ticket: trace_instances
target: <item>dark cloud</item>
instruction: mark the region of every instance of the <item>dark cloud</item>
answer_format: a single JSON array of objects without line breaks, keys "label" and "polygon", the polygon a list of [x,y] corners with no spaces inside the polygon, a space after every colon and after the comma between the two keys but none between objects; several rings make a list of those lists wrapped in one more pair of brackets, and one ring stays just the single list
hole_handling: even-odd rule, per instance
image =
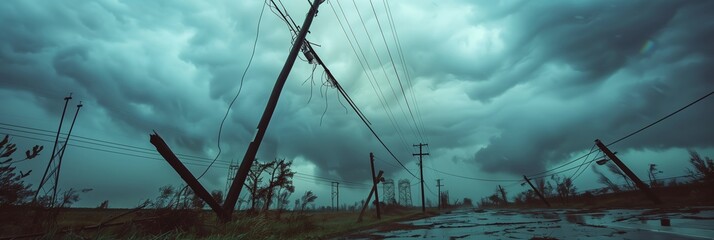
[{"label": "dark cloud", "polygon": [[[319,45],[318,52],[390,148],[412,172],[417,172],[412,144],[428,141],[432,154],[429,161],[443,169],[469,167],[478,174],[505,173],[519,175],[540,171],[590,147],[595,138],[611,141],[678,108],[712,89],[713,21],[709,16],[714,4],[708,1],[481,1],[443,1],[436,4],[426,1],[412,1],[391,5],[413,85],[397,82],[373,12],[366,1],[358,4],[375,47],[372,49],[352,4],[342,4],[371,67],[363,72],[330,7],[339,7],[332,0],[322,7],[308,38]],[[26,1],[10,1],[0,5],[0,79],[6,100],[33,113],[49,116],[32,127],[55,128],[63,98],[69,91],[86,104],[78,131],[103,139],[122,139],[150,148],[146,136],[152,130],[158,131],[176,151],[211,158],[217,153],[218,124],[239,88],[240,80],[251,54],[261,2],[100,1],[81,3]],[[388,154],[333,89],[325,86],[322,71],[303,61],[296,62],[257,158],[264,160],[277,158],[302,159],[314,166],[316,176],[366,182],[369,175],[368,154],[373,151],[381,161],[378,167],[394,178],[409,177]],[[266,8],[253,62],[244,80],[241,94],[231,109],[221,136],[221,161],[241,159],[252,137],[276,78],[286,58],[292,38],[285,25]],[[704,110],[709,100],[615,147],[625,149],[712,147],[712,130],[707,124],[713,113]],[[173,172],[162,165],[151,166],[139,173],[161,175],[157,182],[177,181]],[[420,118],[412,120],[401,95],[400,84],[420,102],[410,106]],[[203,180],[215,188],[223,188],[224,169],[210,171]],[[308,6],[302,2],[288,2],[288,8],[296,21],[301,21]],[[377,3],[377,13],[390,45],[392,40],[382,5]],[[424,121],[423,138],[412,129],[413,121]],[[103,193],[118,197],[132,192],[129,187],[115,193]],[[146,164],[137,160],[126,169],[140,169]],[[136,177],[126,185],[139,184],[150,179]],[[372,89],[373,75],[382,89]],[[76,171],[75,184],[86,178]],[[148,186],[142,186],[142,195],[153,190]],[[380,90],[385,97],[374,96]]]},{"label": "dark cloud", "polygon": [[[505,130],[501,135],[493,138],[488,146],[476,152],[475,159],[488,171],[499,171],[515,173],[533,173],[544,169],[548,161],[559,161],[567,158],[569,154],[586,148],[591,140],[598,137],[611,141],[649,123],[708,92],[714,87],[708,79],[712,72],[706,64],[711,64],[711,51],[706,39],[711,39],[713,34],[700,30],[700,26],[710,26],[713,21],[697,14],[702,9],[714,9],[712,3],[655,1],[646,3],[634,2],[595,5],[569,11],[567,5],[545,16],[516,18],[515,23],[525,32],[515,46],[520,49],[528,48],[533,49],[531,64],[522,75],[505,75],[519,80],[505,80],[500,92],[489,86],[498,84],[487,84],[484,90],[477,88],[470,96],[483,100],[511,92],[519,85],[532,89],[528,102],[510,103],[529,106],[541,101],[550,101],[553,96],[582,103],[575,106],[564,101],[523,108],[515,107],[524,116],[511,119],[500,119],[497,125]],[[709,147],[714,143],[705,135],[712,135],[704,119],[714,117],[712,113],[699,108],[685,117],[669,120],[644,134],[657,137],[635,137],[617,147],[662,148],[702,146]],[[523,9],[553,9],[555,5],[543,4]],[[551,69],[564,69],[570,74],[553,73]],[[504,81],[496,75],[487,81]],[[502,159],[507,159],[511,164],[504,165]],[[506,114],[509,118],[518,115]]]}]

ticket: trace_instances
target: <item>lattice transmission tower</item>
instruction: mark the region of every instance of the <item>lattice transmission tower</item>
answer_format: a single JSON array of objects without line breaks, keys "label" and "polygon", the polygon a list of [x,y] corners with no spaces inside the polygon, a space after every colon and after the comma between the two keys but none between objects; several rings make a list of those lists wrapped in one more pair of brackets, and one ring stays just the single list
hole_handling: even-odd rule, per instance
[{"label": "lattice transmission tower", "polygon": [[399,180],[398,184],[399,194],[399,204],[403,206],[412,206],[411,187],[410,181],[407,179],[401,179],[403,180]]},{"label": "lattice transmission tower", "polygon": [[395,194],[394,187],[394,180],[392,179],[386,179],[383,183],[383,200],[385,204],[396,204]]}]

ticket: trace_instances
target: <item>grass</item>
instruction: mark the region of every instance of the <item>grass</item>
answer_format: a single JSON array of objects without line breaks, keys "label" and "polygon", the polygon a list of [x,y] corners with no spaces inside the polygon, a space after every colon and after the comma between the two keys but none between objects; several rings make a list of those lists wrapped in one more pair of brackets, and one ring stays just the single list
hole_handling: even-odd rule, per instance
[{"label": "grass", "polygon": [[57,226],[50,229],[38,227],[8,232],[1,231],[0,238],[32,233],[43,233],[38,239],[115,239],[119,238],[124,239],[322,239],[343,236],[347,234],[365,230],[395,222],[421,218],[436,215],[433,211],[423,215],[419,209],[413,208],[391,209],[378,220],[374,211],[364,213],[363,222],[356,222],[360,212],[284,212],[279,220],[273,212],[263,215],[248,214],[244,212],[236,213],[234,221],[226,224],[221,223],[210,211],[176,212],[170,212],[166,215],[150,221],[136,222],[130,221],[158,215],[156,210],[142,210],[117,219],[111,223],[127,223],[114,226],[106,226],[99,229],[80,229],[83,227],[95,225],[130,210],[122,209],[64,209],[59,214]]}]

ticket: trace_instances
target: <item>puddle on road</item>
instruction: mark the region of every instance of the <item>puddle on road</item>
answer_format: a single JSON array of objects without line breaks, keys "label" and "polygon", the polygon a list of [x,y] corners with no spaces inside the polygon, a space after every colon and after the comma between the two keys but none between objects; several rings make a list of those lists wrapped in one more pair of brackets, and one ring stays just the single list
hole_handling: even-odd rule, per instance
[{"label": "puddle on road", "polygon": [[[549,237],[559,239],[595,239],[622,238],[655,240],[662,239],[714,239],[714,210],[708,210],[692,212],[673,211],[650,214],[642,210],[618,210],[596,211],[539,209],[525,211],[493,210],[460,210],[425,219],[404,222],[400,223],[410,227],[398,230],[380,231],[378,228],[347,237],[352,239],[369,238],[408,239],[418,238],[457,239],[465,238],[492,239],[530,239],[536,237]],[[660,220],[663,216],[669,219],[671,226],[660,226]]]}]

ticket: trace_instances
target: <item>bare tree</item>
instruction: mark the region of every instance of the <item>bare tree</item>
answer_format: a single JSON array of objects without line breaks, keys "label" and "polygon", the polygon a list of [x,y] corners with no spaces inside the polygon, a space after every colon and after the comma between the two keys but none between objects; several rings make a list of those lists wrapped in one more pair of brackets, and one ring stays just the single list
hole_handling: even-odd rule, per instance
[{"label": "bare tree", "polygon": [[[270,164],[271,169],[267,170],[270,172],[270,179],[267,186],[260,190],[262,196],[264,196],[265,202],[263,206],[263,211],[267,211],[272,203],[273,198],[275,197],[275,193],[279,191],[286,191],[291,193],[294,192],[294,187],[292,179],[295,173],[291,171],[292,162],[283,160],[285,159],[276,160]],[[276,196],[280,196],[279,194]]]},{"label": "bare tree", "polygon": [[17,149],[15,144],[10,143],[9,136],[6,135],[0,142],[0,207],[12,205],[25,204],[32,195],[35,192],[31,190],[31,185],[25,184],[23,179],[29,176],[31,170],[25,173],[20,170],[19,174],[15,172],[16,167],[12,166],[13,164],[37,157],[44,147],[36,145],[31,150],[27,150],[23,159],[15,160],[11,157]]},{"label": "bare tree", "polygon": [[607,176],[598,169],[596,165],[592,165],[592,169],[598,176],[598,182],[607,186],[607,188],[608,188],[614,192],[618,192],[620,191],[620,187],[609,179]]},{"label": "bare tree", "polygon": [[565,202],[568,198],[575,195],[576,189],[572,182],[572,178],[568,177],[562,177],[554,175],[550,177],[554,182],[556,186],[556,190],[557,194],[561,200],[561,201]]},{"label": "bare tree", "polygon": [[[317,198],[317,196],[311,191],[307,191],[301,198],[301,211],[304,211],[307,205],[314,202]],[[363,202],[362,204],[364,204]]]},{"label": "bare tree", "polygon": [[261,163],[256,159],[250,169],[246,180],[244,185],[248,190],[250,197],[251,205],[250,210],[253,211],[255,210],[261,197],[260,194],[260,182],[262,181],[261,174],[268,168],[269,168],[271,163]]},{"label": "bare tree", "polygon": [[691,154],[690,163],[694,169],[687,169],[688,172],[691,178],[696,181],[701,180],[714,180],[714,160],[708,157],[702,159],[700,155],[696,151],[690,150],[690,156]]},{"label": "bare tree", "polygon": [[623,173],[620,169],[616,164],[612,163],[612,161],[608,161],[606,165],[605,165],[610,172],[623,178],[626,184],[628,189],[634,189],[634,187],[627,175]]}]

